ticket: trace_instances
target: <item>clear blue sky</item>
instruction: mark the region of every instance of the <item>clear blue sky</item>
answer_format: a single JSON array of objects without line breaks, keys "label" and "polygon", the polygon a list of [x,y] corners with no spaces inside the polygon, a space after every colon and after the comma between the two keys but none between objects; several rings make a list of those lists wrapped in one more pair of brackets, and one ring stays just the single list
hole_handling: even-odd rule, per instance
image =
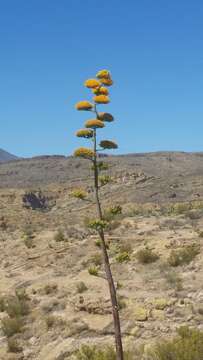
[{"label": "clear blue sky", "polygon": [[83,121],[88,118],[88,113],[77,112],[73,105],[79,100],[88,98],[90,92],[83,87],[83,80],[93,76],[99,69],[106,68],[112,72],[115,84],[111,89],[112,94],[111,103],[105,110],[111,111],[117,120],[104,131],[104,137],[117,140],[120,146],[119,153],[165,150],[203,151],[203,0],[100,0],[0,0],[0,121],[0,147],[20,156],[30,156],[42,154],[71,154],[75,148],[83,143],[74,137],[75,130],[82,127]]}]

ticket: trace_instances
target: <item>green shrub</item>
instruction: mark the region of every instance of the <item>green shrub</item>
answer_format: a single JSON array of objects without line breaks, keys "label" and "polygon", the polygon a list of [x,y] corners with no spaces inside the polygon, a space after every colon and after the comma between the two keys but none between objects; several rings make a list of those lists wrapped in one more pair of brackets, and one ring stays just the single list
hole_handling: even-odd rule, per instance
[{"label": "green shrub", "polygon": [[9,299],[8,300],[6,304],[6,311],[8,315],[12,318],[14,318],[24,316],[28,314],[29,312],[29,307],[27,301],[24,299],[20,299],[17,297],[13,297]]},{"label": "green shrub", "polygon": [[14,353],[18,353],[22,351],[22,347],[19,345],[18,341],[14,338],[9,338],[7,339],[8,351]]},{"label": "green shrub", "polygon": [[147,264],[152,263],[158,260],[159,258],[160,257],[151,250],[152,249],[145,248],[140,250],[136,253],[136,257],[139,263],[140,262],[142,264]]},{"label": "green shrub", "polygon": [[121,296],[119,296],[118,295],[117,300],[118,306],[120,311],[121,310],[125,308],[126,308],[127,305],[126,304],[125,298]]},{"label": "green shrub", "polygon": [[45,319],[46,323],[47,329],[49,329],[53,327],[56,321],[56,319],[54,315],[47,315]]},{"label": "green shrub", "polygon": [[[102,347],[102,349],[95,346],[93,346],[83,345],[80,350],[79,349],[76,353],[76,360],[116,360],[116,356],[114,348],[110,346]],[[134,360],[139,358],[135,358],[133,353],[129,352],[125,352],[124,355],[124,359],[127,360]]]},{"label": "green shrub", "polygon": [[88,269],[89,274],[94,276],[98,276],[98,267],[96,266],[90,266]]},{"label": "green shrub", "polygon": [[22,319],[19,317],[14,318],[6,317],[2,319],[2,330],[5,336],[10,337],[17,333],[20,333],[22,330]]},{"label": "green shrub", "polygon": [[103,175],[99,176],[99,181],[101,186],[103,186],[111,182],[112,182],[112,180],[111,176],[107,175]]},{"label": "green shrub", "polygon": [[172,340],[166,340],[161,342],[156,345],[153,349],[149,350],[148,355],[150,360],[203,360],[203,332],[194,329],[190,329],[187,327],[183,327],[178,330],[178,335]]},{"label": "green shrub", "polygon": [[84,189],[75,189],[71,192],[71,196],[77,198],[81,200],[85,200],[88,194],[87,193]]},{"label": "green shrub", "polygon": [[93,255],[92,255],[90,259],[91,263],[95,265],[95,266],[99,266],[101,265],[103,261],[101,253],[97,253]]},{"label": "green shrub", "polygon": [[77,286],[77,291],[78,293],[82,293],[86,291],[88,289],[84,282],[82,281],[78,283]]},{"label": "green shrub", "polygon": [[169,271],[165,273],[165,277],[168,283],[178,291],[181,291],[183,289],[182,278],[174,271]]},{"label": "green shrub", "polygon": [[106,221],[110,221],[116,217],[122,214],[122,207],[119,205],[114,205],[110,207],[104,211],[104,216],[103,216]]},{"label": "green shrub", "polygon": [[0,297],[0,312],[4,312],[5,310],[5,305],[6,307],[5,301],[5,297],[1,296],[3,297]]},{"label": "green shrub", "polygon": [[33,238],[28,237],[24,237],[24,243],[25,245],[28,249],[36,247],[35,246],[35,245],[33,241]]},{"label": "green shrub", "polygon": [[130,261],[130,257],[129,253],[124,251],[125,252],[119,252],[121,253],[117,254],[116,258],[115,258],[118,263],[121,263]]},{"label": "green shrub", "polygon": [[200,250],[198,245],[194,244],[193,245],[189,245],[184,247],[184,248],[177,250],[172,250],[168,259],[168,261],[169,265],[174,267],[186,264],[188,264],[199,254]]},{"label": "green shrub", "polygon": [[57,242],[61,242],[65,241],[65,237],[63,232],[60,228],[55,235],[54,238],[54,240]]},{"label": "green shrub", "polygon": [[57,292],[58,288],[57,284],[53,283],[55,284],[46,284],[44,287],[44,291],[46,295],[49,295]]},{"label": "green shrub", "polygon": [[90,219],[87,225],[90,229],[98,231],[102,230],[106,228],[108,224],[107,223],[105,220],[96,219],[92,219],[91,221]]}]

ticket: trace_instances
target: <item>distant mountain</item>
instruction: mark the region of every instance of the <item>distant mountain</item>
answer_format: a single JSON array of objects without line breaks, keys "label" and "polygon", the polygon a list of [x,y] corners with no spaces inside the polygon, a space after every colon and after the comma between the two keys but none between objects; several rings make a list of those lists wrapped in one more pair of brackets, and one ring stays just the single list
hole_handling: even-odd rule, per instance
[{"label": "distant mountain", "polygon": [[5,162],[4,163],[9,161],[18,159],[18,157],[14,155],[9,153],[6,151],[2,149],[0,149],[0,163],[1,163]]}]

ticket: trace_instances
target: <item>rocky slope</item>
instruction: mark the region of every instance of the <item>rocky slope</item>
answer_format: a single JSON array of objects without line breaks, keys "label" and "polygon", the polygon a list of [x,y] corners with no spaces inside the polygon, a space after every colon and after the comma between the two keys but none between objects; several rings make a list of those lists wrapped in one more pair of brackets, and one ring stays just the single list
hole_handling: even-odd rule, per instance
[{"label": "rocky slope", "polygon": [[18,158],[14,155],[13,155],[2,149],[0,149],[0,163],[11,161],[16,159]]},{"label": "rocky slope", "polygon": [[[38,159],[18,161],[0,165],[0,269],[1,273],[0,286],[0,318],[1,322],[0,339],[0,359],[60,360],[71,359],[73,351],[85,343],[98,344],[113,344],[113,329],[108,290],[97,235],[87,228],[87,219],[95,216],[94,197],[92,190],[92,175],[86,161],[82,161],[71,158],[47,157]],[[122,329],[125,348],[137,348],[142,344],[148,346],[155,341],[163,337],[169,338],[173,336],[177,327],[184,325],[203,329],[203,261],[203,154],[167,153],[122,156],[105,159],[110,165],[111,182],[101,188],[102,203],[106,209],[115,204],[122,204],[122,213],[111,222],[107,231],[107,240],[112,268],[118,290]],[[9,338],[18,342],[19,352],[8,352],[8,336],[5,336],[5,322],[15,311],[10,301],[20,301],[24,309],[20,331]],[[71,190],[83,186],[88,192],[88,198],[84,201],[71,197]],[[5,300],[7,307],[2,305]],[[135,355],[135,360],[141,359]]]}]

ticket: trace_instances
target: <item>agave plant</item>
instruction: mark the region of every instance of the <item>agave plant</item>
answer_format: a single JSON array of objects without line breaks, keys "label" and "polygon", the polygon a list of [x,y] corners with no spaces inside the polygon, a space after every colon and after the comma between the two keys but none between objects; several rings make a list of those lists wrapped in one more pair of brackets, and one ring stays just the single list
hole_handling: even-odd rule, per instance
[{"label": "agave plant", "polygon": [[83,85],[92,91],[93,97],[91,102],[85,100],[78,102],[75,106],[77,110],[82,110],[90,112],[94,114],[94,117],[85,122],[85,128],[77,131],[76,136],[81,138],[82,137],[91,141],[93,145],[89,148],[81,147],[75,150],[74,155],[77,157],[81,157],[92,162],[92,167],[94,174],[94,180],[95,200],[97,208],[97,218],[92,220],[89,225],[91,228],[98,232],[100,238],[106,275],[106,278],[108,282],[111,301],[115,335],[116,355],[116,360],[124,360],[120,324],[119,309],[114,281],[112,274],[107,247],[105,240],[105,234],[106,222],[103,215],[103,211],[101,206],[99,188],[100,190],[99,181],[100,161],[98,161],[99,151],[114,149],[118,147],[115,141],[103,139],[98,145],[97,132],[104,128],[106,124],[115,120],[111,114],[104,112],[99,112],[98,106],[110,103],[109,92],[107,86],[111,86],[113,83],[110,72],[107,70],[102,70],[97,73],[96,79],[87,79]]}]

